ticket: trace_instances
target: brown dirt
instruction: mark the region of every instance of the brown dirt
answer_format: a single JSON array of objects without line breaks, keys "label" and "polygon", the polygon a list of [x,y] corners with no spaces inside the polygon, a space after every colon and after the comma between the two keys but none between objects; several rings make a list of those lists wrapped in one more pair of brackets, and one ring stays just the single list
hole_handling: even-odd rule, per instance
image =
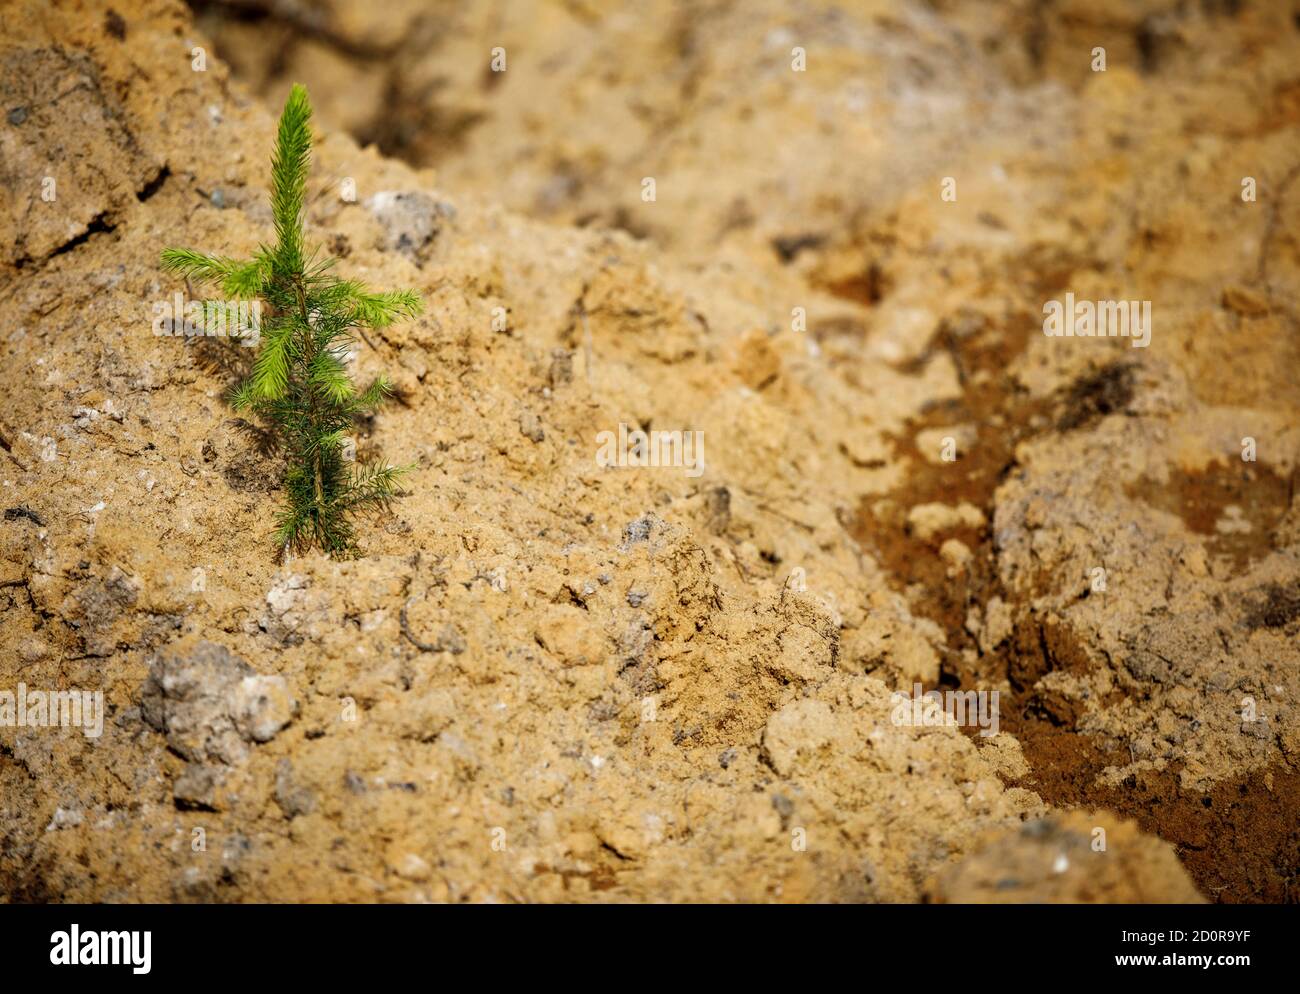
[{"label": "brown dirt", "polygon": [[1127,495],[1180,517],[1191,531],[1207,538],[1206,547],[1212,557],[1224,557],[1231,565],[1232,573],[1239,574],[1280,547],[1276,534],[1295,498],[1294,472],[1281,477],[1264,463],[1246,463],[1238,461],[1235,465],[1216,462],[1200,470],[1177,474],[1161,485],[1142,479],[1126,489]]},{"label": "brown dirt", "polygon": [[1118,743],[1107,749],[1094,736],[1080,735],[1070,726],[1041,716],[1032,702],[1004,713],[1003,720],[1020,742],[1033,772],[1016,783],[1063,807],[1111,811],[1135,820],[1142,829],[1168,841],[1202,893],[1216,902],[1296,903],[1300,898],[1300,827],[1295,816],[1300,800],[1300,778],[1288,764],[1280,763],[1238,778],[1222,781],[1207,792],[1185,789],[1174,766],[1159,772],[1134,774],[1115,786],[1098,786],[1097,773],[1123,758],[1115,755]]},{"label": "brown dirt", "polygon": [[[905,511],[917,504],[970,502],[992,518],[997,486],[1015,466],[1015,447],[1023,439],[1048,430],[1076,431],[1128,409],[1134,394],[1133,365],[1120,361],[1079,377],[1054,398],[1029,399],[1007,371],[1028,343],[1025,331],[983,328],[959,339],[945,326],[916,362],[922,365],[937,347],[947,351],[967,388],[960,399],[931,409],[894,440],[896,456],[908,461],[907,483],[884,498],[865,499],[854,533],[883,565],[914,611],[937,622],[948,636],[939,683],[963,690],[1007,684],[1002,726],[1020,741],[1031,773],[1006,782],[1030,789],[1058,807],[1111,811],[1136,820],[1143,829],[1169,841],[1201,890],[1215,901],[1296,902],[1300,897],[1300,826],[1296,818],[1300,775],[1285,763],[1218,784],[1209,792],[1189,791],[1179,782],[1177,767],[1131,775],[1116,787],[1097,783],[1098,774],[1117,763],[1122,743],[1079,733],[1076,726],[1083,713],[1078,701],[1039,686],[1052,671],[1084,676],[1095,667],[1092,657],[1075,631],[1055,620],[1027,616],[998,650],[984,654],[965,623],[970,606],[1009,596],[999,580],[990,528],[958,526],[921,539],[910,532]],[[1161,487],[1141,479],[1124,493],[1180,516],[1190,530],[1205,537],[1208,553],[1229,558],[1234,576],[1276,549],[1274,532],[1294,497],[1291,484],[1262,464],[1212,464],[1203,471],[1183,474]],[[977,440],[956,470],[923,457],[914,440],[927,428],[969,422],[978,426]],[[1247,624],[1282,627],[1300,617],[1300,590],[1271,586],[1254,606]],[[939,551],[943,540],[962,541],[973,554],[956,576]],[[1229,506],[1240,509],[1250,528],[1223,533],[1214,527]],[[1125,695],[1113,689],[1104,703],[1117,705]]]}]

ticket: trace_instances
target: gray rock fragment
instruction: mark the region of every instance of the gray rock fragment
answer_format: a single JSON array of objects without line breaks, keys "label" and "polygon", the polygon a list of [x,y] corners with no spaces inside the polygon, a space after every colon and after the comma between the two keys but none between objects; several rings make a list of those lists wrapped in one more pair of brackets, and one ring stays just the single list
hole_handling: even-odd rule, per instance
[{"label": "gray rock fragment", "polygon": [[306,815],[315,810],[316,800],[313,791],[295,781],[292,765],[288,759],[282,759],[277,765],[274,798],[288,819],[292,819],[300,815]]},{"label": "gray rock fragment", "polygon": [[454,208],[421,192],[413,191],[381,191],[368,199],[365,203],[383,228],[382,246],[386,249],[399,251],[413,257],[436,236],[445,221],[455,217]]},{"label": "gray rock fragment", "polygon": [[141,713],[145,723],[166,736],[168,746],[191,763],[237,764],[247,757],[249,742],[267,742],[295,717],[298,706],[282,677],[258,675],[247,663],[219,644],[203,641],[190,649],[172,647],[161,652],[153,659],[148,676],[142,688]]},{"label": "gray rock fragment", "polygon": [[189,763],[173,785],[173,797],[178,807],[185,809],[217,811],[222,809],[218,792],[225,779],[225,771],[223,767],[200,763]]}]

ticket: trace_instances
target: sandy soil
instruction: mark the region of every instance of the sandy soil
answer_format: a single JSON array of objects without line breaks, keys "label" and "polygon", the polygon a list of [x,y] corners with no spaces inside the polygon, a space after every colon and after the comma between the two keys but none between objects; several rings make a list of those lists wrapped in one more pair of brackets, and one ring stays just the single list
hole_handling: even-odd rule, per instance
[{"label": "sandy soil", "polygon": [[[1279,901],[1300,899],[1300,505],[1293,486],[1300,449],[1299,26],[1283,5],[1132,3],[734,3],[216,4],[10,0],[0,5],[0,507],[0,687],[104,691],[104,733],[0,725],[0,899],[15,901]],[[186,288],[159,272],[158,251],[179,243],[238,256],[270,236],[267,163],[276,112],[290,81],[306,82],[320,113],[308,230],[352,277],[424,293],[426,314],[358,344],[358,375],[389,371],[402,396],[359,432],[358,448],[416,464],[402,500],[362,528],[362,558],[277,557],[270,543],[280,468],[222,400],[231,377],[220,343],[154,335],[154,306]],[[706,470],[601,468],[595,433],[620,426],[705,432]],[[999,692],[1001,733],[895,724],[890,694],[915,685]],[[1045,337],[1042,306],[1064,297],[1152,301],[1152,340]]]}]

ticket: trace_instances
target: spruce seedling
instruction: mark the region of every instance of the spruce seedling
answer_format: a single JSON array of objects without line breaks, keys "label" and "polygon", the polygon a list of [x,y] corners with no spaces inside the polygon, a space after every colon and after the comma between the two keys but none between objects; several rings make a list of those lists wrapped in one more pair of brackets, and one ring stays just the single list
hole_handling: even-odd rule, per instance
[{"label": "spruce seedling", "polygon": [[354,331],[381,328],[421,312],[421,298],[412,290],[372,293],[356,282],[338,278],[333,272],[334,259],[320,259],[304,245],[305,193],[311,146],[311,108],[305,88],[294,84],[280,116],[272,169],[271,201],[276,238],[274,247],[263,246],[246,262],[172,247],[162,252],[162,266],[167,271],[217,286],[229,299],[262,301],[261,336],[250,374],[229,396],[233,408],[257,415],[268,424],[288,461],[283,483],[288,502],[276,521],[276,541],[281,550],[305,551],[314,545],[329,555],[347,555],[356,552],[351,516],[357,511],[386,506],[396,492],[397,480],[407,468],[378,463],[349,465],[343,449],[356,420],[374,413],[391,393],[391,383],[382,375],[362,391],[357,391],[346,366]]}]

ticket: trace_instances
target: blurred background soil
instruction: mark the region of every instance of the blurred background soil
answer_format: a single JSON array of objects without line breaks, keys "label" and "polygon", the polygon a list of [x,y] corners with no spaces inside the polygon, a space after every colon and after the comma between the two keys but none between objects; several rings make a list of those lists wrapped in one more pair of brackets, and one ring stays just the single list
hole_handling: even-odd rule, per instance
[{"label": "blurred background soil", "polygon": [[[1287,2],[583,2],[8,0],[0,4],[0,395],[0,687],[104,689],[110,709],[103,736],[0,726],[0,900],[694,901],[1293,901],[1300,897],[1300,509],[1294,486],[1300,447],[1300,12]],[[349,277],[424,293],[426,315],[358,343],[358,375],[389,371],[401,400],[359,429],[358,450],[418,465],[395,509],[362,527],[362,559],[274,558],[278,465],[222,400],[231,377],[213,344],[153,335],[151,307],[180,289],[156,265],[166,244],[240,255],[271,235],[265,189],[275,115],[292,81],[309,86],[319,129],[307,228]],[[705,431],[706,473],[599,468],[594,433],[619,426]],[[1043,303],[1066,295],[1152,302],[1152,342],[1043,336]],[[889,693],[913,687],[999,691],[1002,734],[893,725]]]}]

